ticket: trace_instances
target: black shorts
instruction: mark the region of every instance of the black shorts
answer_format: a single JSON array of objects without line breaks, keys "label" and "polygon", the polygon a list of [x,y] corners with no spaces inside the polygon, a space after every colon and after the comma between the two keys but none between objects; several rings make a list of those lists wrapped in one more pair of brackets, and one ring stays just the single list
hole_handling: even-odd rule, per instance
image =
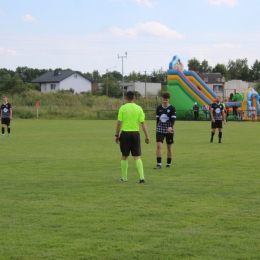
[{"label": "black shorts", "polygon": [[1,121],[1,123],[6,125],[9,126],[10,126],[10,118],[2,118]]},{"label": "black shorts", "polygon": [[134,156],[141,156],[141,152],[140,137],[140,133],[138,132],[126,132],[122,131],[120,135],[120,149],[123,157],[124,156],[129,156],[131,151],[131,155]]},{"label": "black shorts", "polygon": [[169,133],[165,134],[158,132],[156,132],[156,142],[160,142],[163,143],[165,137],[166,139],[166,143],[169,145],[174,143],[174,135],[173,133]]},{"label": "black shorts", "polygon": [[222,120],[215,120],[215,122],[212,122],[211,127],[211,129],[216,129],[217,128],[221,129],[222,127]]}]

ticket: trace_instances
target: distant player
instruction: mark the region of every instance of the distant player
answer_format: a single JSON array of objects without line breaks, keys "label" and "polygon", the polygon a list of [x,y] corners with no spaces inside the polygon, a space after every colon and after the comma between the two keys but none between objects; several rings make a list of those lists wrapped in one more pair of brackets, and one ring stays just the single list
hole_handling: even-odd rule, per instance
[{"label": "distant player", "polygon": [[4,102],[1,106],[1,115],[2,133],[2,137],[4,137],[5,131],[5,124],[7,127],[8,137],[10,137],[10,133],[11,131],[10,126],[10,122],[12,119],[12,107],[10,103],[8,103],[7,98],[5,95],[3,98],[3,102]]},{"label": "distant player", "polygon": [[172,145],[174,141],[174,132],[173,127],[175,122],[176,116],[176,112],[175,107],[169,104],[170,95],[168,92],[164,92],[162,96],[162,105],[157,106],[156,115],[157,121],[156,134],[157,150],[156,148],[157,163],[156,167],[153,169],[161,169],[162,161],[162,146],[164,139],[166,139],[167,149],[167,162],[166,167],[170,167],[171,166],[172,154]]},{"label": "distant player", "polygon": [[220,96],[217,96],[216,100],[215,102],[211,104],[210,110],[211,120],[212,121],[211,128],[212,129],[211,133],[211,137],[210,142],[213,142],[213,140],[215,133],[217,127],[218,129],[219,144],[220,142],[221,144],[222,136],[222,121],[224,121],[224,125],[226,122],[225,117],[223,104],[220,103]]}]

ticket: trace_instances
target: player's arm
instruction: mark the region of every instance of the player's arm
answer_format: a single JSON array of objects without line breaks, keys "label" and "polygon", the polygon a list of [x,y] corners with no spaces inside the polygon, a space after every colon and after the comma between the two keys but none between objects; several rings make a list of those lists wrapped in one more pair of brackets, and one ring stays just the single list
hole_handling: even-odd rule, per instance
[{"label": "player's arm", "polygon": [[214,122],[215,122],[213,115],[213,108],[211,107],[209,107],[210,117],[211,115],[211,121]]},{"label": "player's arm", "polygon": [[226,122],[226,119],[224,110],[222,110],[222,117],[225,125]]},{"label": "player's arm", "polygon": [[173,129],[173,127],[175,123],[176,115],[176,111],[174,107],[172,110],[172,114],[170,118],[170,124],[171,126],[167,128],[168,133],[171,133]]},{"label": "player's arm", "polygon": [[12,120],[12,109],[11,105],[9,109],[10,111],[10,120]]},{"label": "player's arm", "polygon": [[119,143],[119,135],[122,123],[122,122],[118,120],[116,125],[115,140],[116,143]]},{"label": "player's arm", "polygon": [[143,121],[142,123],[141,121],[141,126],[144,133],[146,137],[145,140],[146,143],[148,144],[150,140],[148,131],[145,121]]}]

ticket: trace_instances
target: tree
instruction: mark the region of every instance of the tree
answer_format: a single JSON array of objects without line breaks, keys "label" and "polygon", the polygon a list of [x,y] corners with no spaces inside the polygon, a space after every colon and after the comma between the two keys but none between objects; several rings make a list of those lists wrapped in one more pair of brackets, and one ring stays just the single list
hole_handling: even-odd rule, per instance
[{"label": "tree", "polygon": [[192,58],[194,59],[188,60],[188,70],[192,70],[195,71],[200,72],[201,68],[201,66],[199,60],[196,59],[196,58]]},{"label": "tree", "polygon": [[234,79],[246,81],[249,79],[249,68],[247,64],[247,60],[246,58],[244,59],[238,59],[235,61],[229,60],[227,67],[228,72],[230,76],[230,79]]},{"label": "tree", "polygon": [[109,75],[108,80],[108,82],[106,82],[106,79],[104,79],[101,85],[101,93],[102,95],[106,95],[107,89],[108,87],[108,95],[109,97],[113,97],[117,98],[121,96],[122,96],[122,91],[120,83],[115,79],[114,80],[113,76]]},{"label": "tree", "polygon": [[204,59],[201,64],[200,67],[200,72],[203,73],[211,73],[212,69],[212,67],[208,65],[208,61]]},{"label": "tree", "polygon": [[25,85],[19,77],[12,77],[8,75],[8,77],[7,75],[4,82],[1,86],[1,89],[0,89],[2,93],[6,93],[15,94],[15,93],[19,94],[25,92],[27,89]]},{"label": "tree", "polygon": [[255,89],[256,93],[257,91],[259,95],[260,93],[260,82],[258,83],[257,84],[254,89]]},{"label": "tree", "polygon": [[249,72],[249,77],[250,81],[259,81],[260,79],[260,62],[257,60],[256,60],[251,68]]},{"label": "tree", "polygon": [[227,70],[226,66],[223,64],[218,64],[213,68],[212,72],[215,73],[220,73],[225,77],[225,81],[227,81],[231,78],[230,77]]},{"label": "tree", "polygon": [[99,82],[101,79],[101,77],[98,70],[94,70],[92,73],[92,80],[95,82]]}]

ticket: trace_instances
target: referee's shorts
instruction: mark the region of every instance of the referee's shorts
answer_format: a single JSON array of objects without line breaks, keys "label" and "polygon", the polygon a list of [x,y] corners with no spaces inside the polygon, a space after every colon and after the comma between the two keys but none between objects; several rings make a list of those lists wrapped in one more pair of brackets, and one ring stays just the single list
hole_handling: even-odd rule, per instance
[{"label": "referee's shorts", "polygon": [[140,134],[137,130],[137,132],[128,132],[122,131],[119,138],[120,142],[120,149],[123,157],[124,156],[129,156],[131,151],[131,155],[134,156],[141,156],[141,151],[140,138]]}]

